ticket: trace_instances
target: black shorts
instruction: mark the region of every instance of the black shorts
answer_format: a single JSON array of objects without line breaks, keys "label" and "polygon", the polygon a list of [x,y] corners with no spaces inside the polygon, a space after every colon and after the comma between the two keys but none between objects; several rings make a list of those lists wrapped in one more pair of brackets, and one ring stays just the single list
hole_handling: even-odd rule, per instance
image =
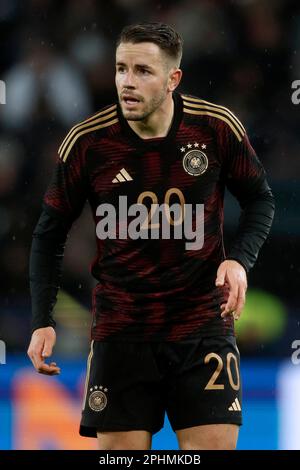
[{"label": "black shorts", "polygon": [[166,411],[173,431],[199,425],[227,423],[241,425],[241,398],[240,359],[234,336],[219,336],[175,342],[142,343],[112,342],[93,341],[91,345],[91,352],[89,356],[80,430],[82,436],[97,437],[97,431],[116,431],[145,430],[154,434],[164,426],[164,417]]}]

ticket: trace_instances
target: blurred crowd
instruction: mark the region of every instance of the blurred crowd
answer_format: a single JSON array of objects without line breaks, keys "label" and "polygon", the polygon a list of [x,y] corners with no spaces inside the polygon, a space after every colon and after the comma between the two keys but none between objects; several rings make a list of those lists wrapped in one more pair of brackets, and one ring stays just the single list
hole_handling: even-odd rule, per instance
[{"label": "blurred crowd", "polygon": [[[299,106],[292,105],[292,81],[300,78],[300,2],[290,0],[167,0],[159,2],[146,0],[0,0],[0,79],[6,83],[6,104],[0,104],[0,298],[0,335],[15,349],[22,348],[27,340],[30,310],[28,279],[28,261],[32,232],[40,212],[42,196],[48,183],[60,143],[71,126],[116,99],[114,84],[114,54],[116,37],[124,25],[145,20],[162,21],[172,24],[184,37],[183,71],[184,75],[181,90],[229,107],[236,113],[248,130],[251,141],[268,172],[270,183],[287,191],[286,211],[291,203],[296,204],[297,188],[300,182]],[[89,308],[92,280],[89,273],[89,263],[95,254],[94,235],[89,211],[85,211],[80,222],[73,228],[64,263],[64,288],[82,304]],[[298,266],[290,266],[290,261],[285,259],[285,269],[290,271],[278,273],[283,297],[286,288],[292,288],[287,276],[300,275]],[[284,240],[284,234],[276,240],[276,233],[275,240],[267,245],[263,261],[274,274],[274,267],[269,265]],[[269,271],[265,268],[253,275],[253,282],[270,290],[277,290],[276,283],[266,280]],[[290,252],[299,244],[297,235]],[[287,231],[286,236],[290,241],[293,234]],[[88,328],[90,319],[87,312],[86,321]]]}]

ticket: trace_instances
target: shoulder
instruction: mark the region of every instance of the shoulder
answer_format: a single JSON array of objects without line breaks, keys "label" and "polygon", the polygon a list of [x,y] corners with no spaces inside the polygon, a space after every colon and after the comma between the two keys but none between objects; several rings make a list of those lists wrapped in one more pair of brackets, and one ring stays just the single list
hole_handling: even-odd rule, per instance
[{"label": "shoulder", "polygon": [[79,141],[87,146],[90,141],[91,141],[91,137],[95,131],[100,131],[103,129],[107,129],[118,122],[117,108],[117,104],[112,104],[103,108],[99,111],[90,117],[73,126],[67,134],[60,146],[58,150],[59,157],[65,162],[74,146],[79,145]]},{"label": "shoulder", "polygon": [[225,131],[231,130],[238,140],[240,142],[241,142],[246,132],[244,127],[240,121],[231,110],[223,106],[202,99],[191,95],[181,94],[183,101],[183,110],[186,115],[195,119],[195,121],[204,120],[210,125],[218,131],[225,129]]}]

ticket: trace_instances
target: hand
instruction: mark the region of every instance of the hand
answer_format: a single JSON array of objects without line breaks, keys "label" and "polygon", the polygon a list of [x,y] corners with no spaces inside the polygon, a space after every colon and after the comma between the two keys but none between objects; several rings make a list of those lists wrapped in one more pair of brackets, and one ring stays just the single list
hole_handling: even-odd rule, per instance
[{"label": "hand", "polygon": [[245,298],[247,287],[247,275],[243,266],[236,261],[232,260],[226,260],[220,264],[217,273],[216,286],[221,286],[228,285],[229,289],[229,296],[227,302],[221,305],[221,311],[222,309],[221,317],[225,317],[232,314],[235,320],[238,320],[240,316],[245,303]]},{"label": "hand", "polygon": [[52,355],[52,350],[56,341],[56,334],[54,329],[50,326],[48,327],[38,329],[33,332],[30,344],[27,353],[33,364],[35,368],[39,373],[47,375],[56,375],[60,373],[60,369],[55,362],[51,362],[50,364],[46,364],[44,360]]}]

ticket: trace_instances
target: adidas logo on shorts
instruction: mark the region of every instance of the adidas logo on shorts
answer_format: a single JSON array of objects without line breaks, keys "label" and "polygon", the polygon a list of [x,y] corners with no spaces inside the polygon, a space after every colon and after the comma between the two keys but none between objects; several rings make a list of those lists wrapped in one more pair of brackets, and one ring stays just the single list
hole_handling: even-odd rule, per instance
[{"label": "adidas logo on shorts", "polygon": [[235,400],[228,409],[230,411],[241,411],[241,406],[237,397]]}]

